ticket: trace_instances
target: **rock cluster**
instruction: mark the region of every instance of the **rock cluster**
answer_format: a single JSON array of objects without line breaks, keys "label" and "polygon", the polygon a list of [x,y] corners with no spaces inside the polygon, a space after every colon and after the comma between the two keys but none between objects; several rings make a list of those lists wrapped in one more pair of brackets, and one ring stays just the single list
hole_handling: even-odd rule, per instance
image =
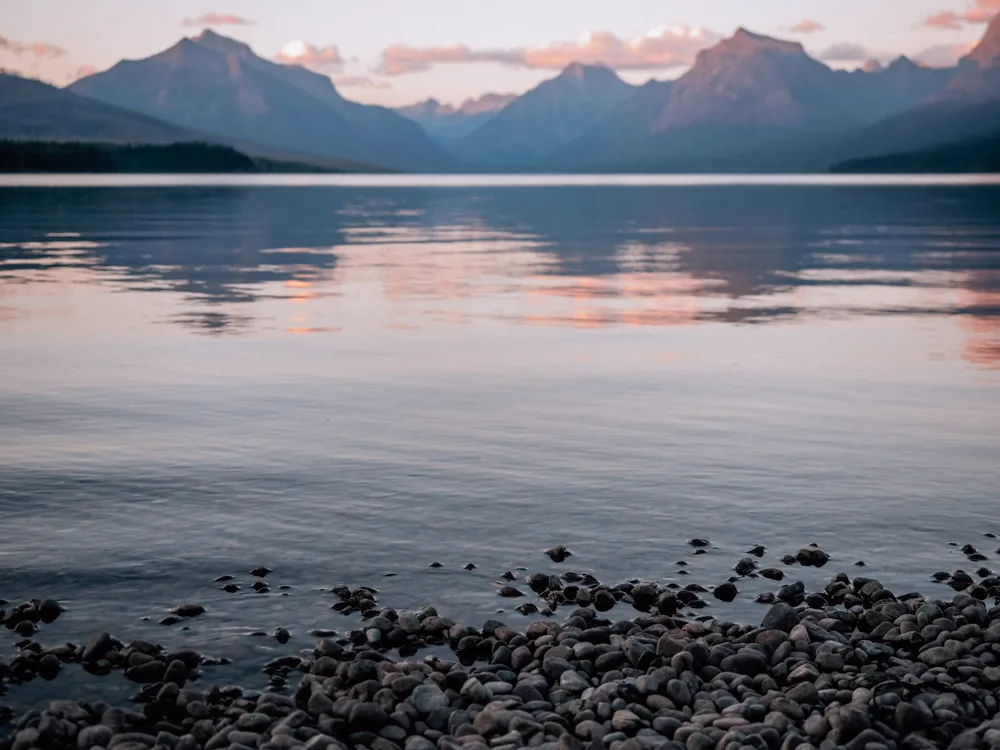
[{"label": "rock cluster", "polygon": [[38,631],[40,624],[48,624],[54,622],[63,611],[59,603],[51,599],[33,599],[5,610],[0,607],[0,624],[26,638],[30,637]]},{"label": "rock cluster", "polygon": [[[137,641],[126,646],[103,633],[84,646],[20,656],[19,670],[38,669],[45,658],[76,660],[97,671],[119,667],[145,686],[136,697],[141,710],[127,711],[97,702],[59,701],[20,716],[0,750],[108,748],[112,750],[266,750],[370,748],[374,750],[681,750],[799,749],[898,750],[1000,747],[1000,608],[986,603],[999,592],[996,585],[970,583],[947,601],[891,592],[876,580],[839,574],[820,592],[807,594],[802,583],[785,586],[758,626],[684,618],[665,596],[681,594],[640,583],[600,590],[647,612],[631,620],[606,619],[595,601],[572,611],[564,622],[538,619],[521,631],[494,620],[478,628],[458,624],[429,608],[416,612],[375,609],[372,589],[339,590],[340,601],[365,613],[364,628],[319,639],[312,650],[268,662],[273,690],[263,693],[190,684],[204,660],[194,652],[169,652]],[[447,644],[456,658],[407,658],[420,647]],[[529,575],[527,584],[537,592],[542,580]],[[543,591],[553,591],[547,576]],[[965,580],[953,573],[948,582]]]},{"label": "rock cluster", "polygon": [[190,679],[196,679],[200,673],[198,668],[203,665],[230,663],[225,659],[210,659],[190,649],[168,651],[161,646],[140,640],[126,644],[107,633],[99,633],[83,645],[66,643],[46,648],[34,641],[22,641],[16,654],[9,664],[0,661],[0,679],[15,685],[30,681],[37,677],[47,680],[55,679],[65,664],[75,663],[91,674],[100,676],[109,674],[115,670],[121,670],[126,678],[140,684],[172,683],[182,686]]}]

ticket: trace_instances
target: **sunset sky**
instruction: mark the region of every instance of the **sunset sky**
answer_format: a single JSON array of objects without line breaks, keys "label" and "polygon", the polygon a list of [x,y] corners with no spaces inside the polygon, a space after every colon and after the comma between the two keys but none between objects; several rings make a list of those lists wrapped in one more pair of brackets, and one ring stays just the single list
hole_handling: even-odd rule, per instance
[{"label": "sunset sky", "polygon": [[0,0],[0,67],[63,86],[89,71],[106,69],[122,58],[144,58],[208,27],[250,44],[258,54],[275,60],[298,62],[331,76],[348,98],[398,107],[432,96],[453,103],[488,92],[521,93],[572,61],[606,62],[632,82],[679,76],[697,51],[742,25],[757,32],[801,41],[810,53],[836,67],[856,67],[869,58],[888,59],[903,53],[931,65],[952,64],[983,32],[986,21],[1000,10],[1000,0],[755,0],[467,0],[233,0],[224,6],[213,0],[177,0],[167,3],[144,0]]}]

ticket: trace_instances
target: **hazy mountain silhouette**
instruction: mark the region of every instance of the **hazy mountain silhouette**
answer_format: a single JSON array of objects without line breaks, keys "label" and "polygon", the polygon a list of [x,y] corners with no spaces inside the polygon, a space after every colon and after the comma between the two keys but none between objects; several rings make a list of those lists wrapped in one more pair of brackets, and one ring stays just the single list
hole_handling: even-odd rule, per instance
[{"label": "hazy mountain silhouette", "polygon": [[[813,142],[808,145],[813,161],[823,167],[829,166],[838,171],[913,171],[918,168],[933,171],[994,171],[996,142],[1000,137],[1000,16],[992,21],[979,44],[955,69],[942,70],[922,69],[925,83],[931,75],[948,76],[944,86],[924,98],[922,103],[891,115],[863,128],[851,131],[824,143]],[[908,93],[915,96],[923,93],[916,87]]]},{"label": "hazy mountain silhouette", "polygon": [[529,165],[581,136],[593,125],[629,98],[637,88],[625,82],[607,67],[573,63],[565,68],[558,76],[542,83],[510,103],[478,130],[454,144],[454,153],[474,163],[507,167]]},{"label": "hazy mountain silhouette", "polygon": [[235,138],[332,157],[355,159],[402,170],[437,170],[451,166],[451,159],[414,123],[386,108],[356,104],[341,97],[329,78],[297,66],[280,65],[259,57],[246,44],[206,31],[194,39],[185,38],[169,49],[146,59],[121,61],[107,71],[84,78],[68,87],[75,93],[181,125]]},{"label": "hazy mountain silhouette", "polygon": [[561,167],[687,170],[692,169],[726,170],[725,160],[766,144],[793,141],[824,134],[847,132],[924,102],[947,86],[955,71],[922,68],[903,57],[884,68],[880,66],[852,72],[836,71],[809,56],[800,44],[775,39],[740,29],[731,37],[700,53],[691,69],[673,83],[644,87],[629,101],[556,156]]},{"label": "hazy mountain silhouette", "polygon": [[694,65],[669,88],[662,90],[663,98],[658,107],[649,105],[646,121],[640,123],[644,136],[630,144],[620,144],[614,153],[593,155],[598,159],[613,160],[634,167],[669,159],[687,159],[725,154],[773,139],[805,131],[840,129],[854,125],[857,120],[837,73],[807,55],[800,44],[769,38],[740,28],[733,36],[698,54]]},{"label": "hazy mountain silhouette", "polygon": [[[250,150],[281,148],[342,159],[348,158],[407,171],[499,170],[720,172],[727,171],[824,171],[841,162],[955,147],[968,154],[970,143],[1000,136],[1000,21],[990,23],[980,43],[955,68],[925,68],[902,56],[886,66],[874,62],[857,71],[834,70],[808,55],[800,44],[742,30],[699,53],[692,67],[676,80],[632,87],[606,66],[575,64],[519,97],[488,95],[453,108],[431,99],[396,111],[346,101],[327,77],[293,65],[280,65],[257,56],[247,45],[209,31],[144,60],[122,61],[107,71],[75,82],[67,91],[9,76],[0,76],[0,137],[54,140],[99,140],[155,143],[209,139],[257,156],[282,157]],[[947,161],[936,151],[936,163]]]},{"label": "hazy mountain silhouette", "polygon": [[191,131],[161,120],[83,97],[38,81],[0,73],[0,137],[15,140],[45,140],[56,141],[77,140],[119,142],[142,142],[154,144],[168,143],[196,139]]},{"label": "hazy mountain silhouette", "polygon": [[977,98],[982,99],[1000,97],[1000,14],[992,20],[977,46],[964,58],[960,61],[956,75],[952,79],[940,98]]},{"label": "hazy mountain silhouette", "polygon": [[929,149],[939,145],[992,137],[1000,134],[1000,99],[988,100],[952,100],[935,102],[905,111],[847,135],[843,141],[841,157],[847,159]]},{"label": "hazy mountain silhouette", "polygon": [[17,141],[69,142],[160,145],[197,142],[229,146],[253,158],[285,163],[285,172],[294,164],[304,165],[308,170],[355,171],[375,171],[374,167],[360,162],[320,157],[271,147],[183,127],[140,113],[84,97],[39,81],[0,73],[0,138]]},{"label": "hazy mountain silhouette", "polygon": [[591,164],[609,159],[633,147],[636,142],[647,139],[651,133],[651,123],[655,121],[670,95],[674,82],[652,80],[637,89],[634,94],[596,123],[579,138],[550,155],[544,162],[558,168],[574,164]]},{"label": "hazy mountain silhouette", "polygon": [[848,96],[854,98],[853,111],[860,120],[871,122],[926,103],[947,87],[955,75],[955,68],[930,68],[918,65],[904,55],[885,66],[873,66],[848,73],[838,72]]},{"label": "hazy mountain silhouette", "polygon": [[979,43],[969,54],[966,59],[977,64],[983,69],[992,69],[1000,67],[1000,13],[990,23]]},{"label": "hazy mountain silhouette", "polygon": [[459,107],[444,104],[433,98],[408,106],[397,108],[396,112],[420,124],[429,135],[440,142],[447,142],[470,134],[491,119],[518,96],[514,94],[496,94],[490,93],[477,98],[466,99]]},{"label": "hazy mountain silhouette", "polygon": [[678,79],[653,126],[653,132],[666,132],[672,128],[707,123],[724,123],[742,126],[765,126],[782,128],[819,127],[850,123],[854,118],[834,71],[806,54],[801,44],[778,40],[739,29],[733,36],[700,53],[691,69]]}]

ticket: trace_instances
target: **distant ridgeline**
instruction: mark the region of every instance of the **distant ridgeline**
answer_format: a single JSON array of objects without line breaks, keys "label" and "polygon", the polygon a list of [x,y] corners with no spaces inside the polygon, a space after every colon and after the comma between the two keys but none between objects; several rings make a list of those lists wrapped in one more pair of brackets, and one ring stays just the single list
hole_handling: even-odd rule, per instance
[{"label": "distant ridgeline", "polygon": [[0,140],[0,172],[117,173],[241,173],[323,171],[301,164],[264,159],[254,159],[231,147],[201,142],[188,142],[158,145]]}]

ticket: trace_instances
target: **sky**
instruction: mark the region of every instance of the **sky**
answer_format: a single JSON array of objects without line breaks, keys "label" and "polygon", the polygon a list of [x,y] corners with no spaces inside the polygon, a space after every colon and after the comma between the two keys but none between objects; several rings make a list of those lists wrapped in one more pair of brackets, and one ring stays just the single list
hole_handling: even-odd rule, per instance
[{"label": "sky", "polygon": [[13,0],[0,0],[0,67],[62,86],[84,75],[109,68],[122,58],[136,59],[152,55],[208,28],[248,43],[261,56],[284,62],[296,62],[328,75],[347,98],[398,107],[432,97],[451,104],[487,93],[522,93],[573,61],[607,63],[632,83],[677,77],[689,66],[696,52],[740,28],[802,42],[809,53],[835,67],[856,68],[872,57],[883,61],[904,54],[930,65],[951,64],[982,35],[987,20],[1000,11],[1000,0],[647,0],[269,0]]}]

